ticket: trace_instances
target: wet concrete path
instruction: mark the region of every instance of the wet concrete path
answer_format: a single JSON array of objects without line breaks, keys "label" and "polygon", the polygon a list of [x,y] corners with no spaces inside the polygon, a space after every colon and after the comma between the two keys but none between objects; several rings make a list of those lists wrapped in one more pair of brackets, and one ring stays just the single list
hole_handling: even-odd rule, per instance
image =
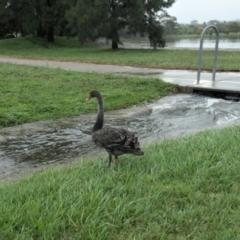
[{"label": "wet concrete path", "polygon": [[[191,86],[196,83],[197,75],[197,71],[179,70],[151,69],[152,68],[141,68],[125,66],[107,65],[96,64],[75,62],[63,62],[44,60],[20,59],[0,56],[0,62],[8,63],[12,63],[21,65],[40,66],[55,68],[61,68],[67,70],[91,72],[93,71],[101,73],[127,74],[131,74],[144,75],[149,76],[149,75],[158,77],[165,81],[177,84],[181,86]],[[240,73],[228,72],[224,72],[220,73],[216,73],[216,82],[226,83],[228,87],[232,82],[239,82],[239,91],[240,89]],[[204,85],[205,84],[212,84],[212,73],[208,72],[201,72],[201,79],[200,83]]]},{"label": "wet concrete path", "polygon": [[[96,113],[94,114],[83,115],[74,118],[60,119],[56,121],[44,121],[13,127],[5,128],[0,130],[0,179],[4,180],[15,179],[27,173],[44,169],[45,167],[71,163],[74,161],[80,161],[83,156],[97,157],[102,151],[95,147],[91,141],[90,131],[96,117]],[[236,102],[206,97],[198,95],[180,94],[179,95],[166,97],[151,104],[115,111],[105,113],[105,125],[126,128],[136,133],[139,137],[142,145],[146,145],[155,141],[158,142],[168,138],[183,136],[203,130],[226,126],[226,125],[240,122],[240,104]]]}]

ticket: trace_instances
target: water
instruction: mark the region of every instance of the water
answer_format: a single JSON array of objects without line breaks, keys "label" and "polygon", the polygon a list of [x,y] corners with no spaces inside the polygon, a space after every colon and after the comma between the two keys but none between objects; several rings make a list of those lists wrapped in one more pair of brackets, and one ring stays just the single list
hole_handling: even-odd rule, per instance
[{"label": "water", "polygon": [[[191,38],[181,39],[172,37],[168,37],[166,41],[166,45],[165,48],[168,49],[199,49],[200,41],[200,36],[197,38]],[[239,50],[240,52],[240,33],[239,36],[235,37],[220,37],[219,42],[219,50],[230,50],[228,51]],[[125,42],[124,43],[121,47],[126,48],[138,48],[147,49],[152,48],[149,43],[150,42],[143,42],[141,43],[137,42],[133,43]],[[215,49],[215,43],[216,35],[211,38],[210,38],[206,36],[205,35],[203,45],[204,49]]]},{"label": "water", "polygon": [[[15,179],[26,173],[32,172],[36,170],[41,170],[49,166],[65,165],[76,161],[80,161],[83,156],[89,155],[93,158],[98,156],[102,151],[95,147],[91,141],[90,131],[97,114],[89,114],[73,118],[63,119],[55,121],[45,121],[22,125],[15,127],[5,128],[0,130],[0,179],[7,180]],[[151,104],[115,111],[105,113],[105,125],[126,128],[134,132],[138,135],[142,145],[162,141],[167,138],[183,136],[206,129],[225,126],[232,123],[239,122],[240,118],[240,103],[196,95],[181,94],[183,95],[168,96]]]},{"label": "water", "polygon": [[[166,44],[166,48],[174,49],[183,48],[195,49],[199,49],[200,41],[200,37],[196,39],[178,39],[168,40]],[[240,50],[240,33],[238,38],[220,38],[219,43],[219,49],[230,50]],[[204,49],[215,49],[215,37],[214,37],[210,39],[205,37],[203,45]]]}]

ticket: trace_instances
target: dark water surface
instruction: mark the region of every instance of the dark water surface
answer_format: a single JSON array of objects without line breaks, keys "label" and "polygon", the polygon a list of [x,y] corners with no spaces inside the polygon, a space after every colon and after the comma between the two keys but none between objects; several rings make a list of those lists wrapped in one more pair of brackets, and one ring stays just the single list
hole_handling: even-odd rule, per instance
[{"label": "dark water surface", "polygon": [[[97,157],[102,150],[95,147],[91,141],[90,131],[97,114],[90,114],[73,118],[63,119],[52,121],[44,121],[7,128],[0,129],[0,179],[5,180],[11,180],[30,172],[43,169],[49,166],[72,163],[74,161],[79,161],[83,156],[88,155],[92,157]],[[148,144],[155,141],[159,142],[167,138],[182,136],[206,129],[220,127],[233,123],[238,123],[240,119],[240,103],[196,95],[191,95],[181,94],[179,95],[166,97],[151,104],[115,111],[105,113],[105,125],[126,128],[134,132],[139,136],[142,145]]]}]

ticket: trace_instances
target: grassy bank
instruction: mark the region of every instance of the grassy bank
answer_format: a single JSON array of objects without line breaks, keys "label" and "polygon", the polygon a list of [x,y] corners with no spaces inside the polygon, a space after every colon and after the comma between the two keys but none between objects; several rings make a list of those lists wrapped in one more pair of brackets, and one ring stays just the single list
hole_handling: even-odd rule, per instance
[{"label": "grassy bank", "polygon": [[[56,38],[56,42],[52,44],[47,43],[43,40],[32,37],[28,37],[26,38],[21,38],[2,40],[0,42],[0,55],[16,57],[39,59],[47,59],[67,61],[72,61],[87,62],[107,64],[126,65],[156,68],[175,69],[197,69],[198,54],[198,50],[175,50],[161,49],[157,50],[149,49],[121,49],[118,51],[113,51],[108,48],[104,48],[93,46],[80,46],[76,40],[61,38]],[[218,70],[231,71],[240,71],[240,55],[238,51],[219,51],[218,64]],[[213,61],[213,51],[204,51],[203,60],[203,69],[212,69]]]},{"label": "grassy bank", "polygon": [[182,139],[168,140],[161,144],[155,144],[144,148],[145,155],[141,157],[121,156],[118,166],[107,169],[105,165],[106,158],[93,161],[86,160],[82,163],[65,169],[51,169],[14,183],[0,185],[0,227],[1,239],[103,239],[139,239],[162,239],[166,240],[195,239],[240,239],[240,220],[239,216],[240,204],[240,189],[239,180],[240,156],[239,151],[240,133],[240,126],[227,129],[205,132]]},{"label": "grassy bank", "polygon": [[86,102],[86,98],[91,90],[96,89],[102,92],[105,102],[105,107],[106,111],[116,109],[125,108],[135,104],[154,99],[162,96],[166,96],[174,90],[175,86],[164,82],[156,78],[145,78],[105,74],[89,73],[85,73],[40,67],[20,66],[0,63],[0,126],[7,126],[25,123],[39,120],[73,116],[96,111],[96,101]]}]

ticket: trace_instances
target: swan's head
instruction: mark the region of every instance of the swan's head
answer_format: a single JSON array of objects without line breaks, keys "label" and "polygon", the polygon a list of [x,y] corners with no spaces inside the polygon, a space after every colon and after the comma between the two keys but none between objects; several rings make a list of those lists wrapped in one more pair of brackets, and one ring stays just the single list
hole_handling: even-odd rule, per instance
[{"label": "swan's head", "polygon": [[91,91],[87,99],[85,100],[90,100],[92,98],[96,97],[100,97],[101,95],[98,91],[94,90],[92,91]]}]

